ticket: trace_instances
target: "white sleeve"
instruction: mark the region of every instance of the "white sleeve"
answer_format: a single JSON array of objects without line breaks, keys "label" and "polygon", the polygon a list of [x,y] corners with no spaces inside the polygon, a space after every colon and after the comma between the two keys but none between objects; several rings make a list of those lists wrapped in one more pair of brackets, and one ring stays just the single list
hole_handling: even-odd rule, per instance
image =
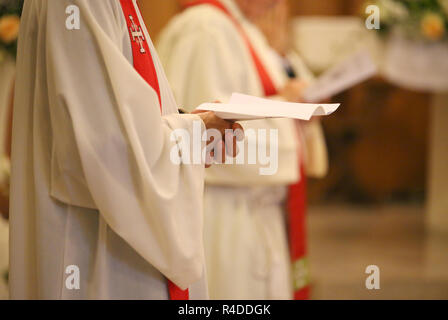
[{"label": "white sleeve", "polygon": [[[67,144],[74,143],[79,156],[87,187],[96,207],[110,227],[151,264],[181,288],[185,288],[203,276],[202,205],[204,170],[204,165],[177,165],[170,161],[170,153],[176,142],[171,141],[170,136],[174,129],[186,129],[191,135],[194,121],[199,121],[201,130],[205,128],[198,116],[176,114],[161,116],[156,92],[143,80],[123,55],[119,16],[121,12],[118,1],[49,0],[46,31],[48,87],[55,153],[67,150]],[[65,26],[65,7],[73,3],[80,8],[81,30],[68,30]]]},{"label": "white sleeve", "polygon": [[305,167],[307,176],[315,178],[323,178],[328,174],[329,166],[328,153],[325,138],[325,136],[322,125],[319,119],[315,119],[306,122],[302,121],[299,123],[302,127],[304,138],[304,147],[306,148],[305,157]]}]

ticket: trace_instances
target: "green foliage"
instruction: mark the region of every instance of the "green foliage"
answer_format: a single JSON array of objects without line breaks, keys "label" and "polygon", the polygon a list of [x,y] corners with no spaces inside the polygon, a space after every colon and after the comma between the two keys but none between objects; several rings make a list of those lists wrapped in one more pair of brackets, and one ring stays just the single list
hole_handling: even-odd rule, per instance
[{"label": "green foliage", "polygon": [[444,41],[448,40],[448,0],[375,0],[368,3],[378,5],[380,10],[381,22],[380,34],[387,35],[390,31],[398,29],[410,38],[427,40],[428,41]]}]

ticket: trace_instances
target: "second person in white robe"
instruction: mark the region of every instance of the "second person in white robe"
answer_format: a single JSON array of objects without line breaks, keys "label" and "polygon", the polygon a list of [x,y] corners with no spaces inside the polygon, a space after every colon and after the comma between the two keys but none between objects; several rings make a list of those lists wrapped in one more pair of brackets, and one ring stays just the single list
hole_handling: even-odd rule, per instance
[{"label": "second person in white robe", "polygon": [[[292,288],[284,206],[288,185],[295,183],[299,180],[299,147],[295,121],[287,119],[268,119],[241,123],[245,129],[278,129],[278,169],[275,175],[260,175],[259,169],[263,165],[215,165],[206,175],[205,204],[205,236],[206,260],[210,294],[212,299],[291,299]],[[218,98],[221,102],[227,102],[233,91],[263,97],[264,91],[247,45],[233,22],[224,14],[213,6],[205,4],[189,8],[172,20],[159,39],[158,51],[177,100],[185,108],[190,109],[198,104]],[[235,0],[221,0],[222,4],[228,9],[244,30],[279,92],[289,85],[287,76],[280,64],[277,55],[270,47],[263,34],[245,16]],[[258,5],[257,1],[252,0],[254,6]],[[282,95],[272,98],[283,99]]]}]

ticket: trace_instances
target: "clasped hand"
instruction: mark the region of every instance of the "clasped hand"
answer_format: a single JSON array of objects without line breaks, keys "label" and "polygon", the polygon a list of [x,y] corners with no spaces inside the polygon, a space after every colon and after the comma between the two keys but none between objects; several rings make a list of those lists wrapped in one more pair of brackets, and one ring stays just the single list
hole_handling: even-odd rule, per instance
[{"label": "clasped hand", "polygon": [[206,165],[205,163],[206,168],[210,167],[213,162],[224,163],[226,156],[236,157],[238,153],[237,141],[242,141],[244,138],[244,130],[242,126],[234,121],[225,120],[217,116],[214,112],[208,111],[195,110],[191,113],[198,115],[204,123],[208,133],[207,144],[207,150],[211,150],[207,152]]}]

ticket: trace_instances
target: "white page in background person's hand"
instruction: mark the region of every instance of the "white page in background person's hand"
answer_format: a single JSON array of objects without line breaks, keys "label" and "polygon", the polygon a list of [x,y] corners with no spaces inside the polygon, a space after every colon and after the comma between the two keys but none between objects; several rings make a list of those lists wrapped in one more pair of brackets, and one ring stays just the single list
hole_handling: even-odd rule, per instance
[{"label": "white page in background person's hand", "polygon": [[342,62],[331,68],[320,77],[310,86],[304,91],[304,100],[308,102],[318,102],[340,93],[364,81],[373,76],[377,73],[377,68],[370,55],[367,51],[361,51],[357,53],[342,61]]}]

